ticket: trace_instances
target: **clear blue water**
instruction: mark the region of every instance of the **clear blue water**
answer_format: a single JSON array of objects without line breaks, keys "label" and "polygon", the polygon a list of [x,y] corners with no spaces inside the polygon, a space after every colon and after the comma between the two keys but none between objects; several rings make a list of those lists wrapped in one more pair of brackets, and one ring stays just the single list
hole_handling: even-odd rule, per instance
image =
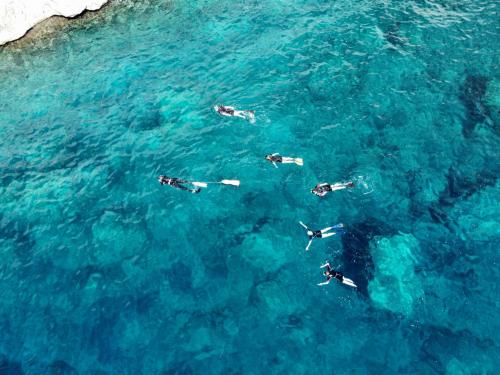
[{"label": "clear blue water", "polygon": [[[500,44],[499,3],[485,0],[458,1],[250,1],[194,1],[148,2],[108,7],[97,20],[80,23],[35,46],[0,48],[0,374],[496,374],[500,371],[499,206]],[[197,196],[158,185],[156,177],[159,173],[200,180],[241,179],[240,189],[212,186]],[[317,229],[343,221],[347,234],[314,242],[310,252],[303,251],[307,241],[298,219]],[[326,259],[360,285],[357,291],[334,282],[322,288],[315,285],[324,280],[318,265]],[[316,182],[354,180],[358,187],[319,199],[308,191]],[[217,116],[211,108],[217,102],[257,111],[257,123]],[[306,165],[275,168],[262,158],[271,152],[303,157]]]}]

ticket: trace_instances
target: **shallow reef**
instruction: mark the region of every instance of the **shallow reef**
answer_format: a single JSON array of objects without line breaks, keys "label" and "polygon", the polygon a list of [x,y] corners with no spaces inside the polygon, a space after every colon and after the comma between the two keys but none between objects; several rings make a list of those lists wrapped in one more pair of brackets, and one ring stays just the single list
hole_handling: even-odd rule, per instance
[{"label": "shallow reef", "polygon": [[[498,302],[499,133],[498,4],[483,0],[455,3],[440,1],[391,2],[257,1],[158,1],[117,2],[96,16],[23,46],[14,44],[0,48],[0,301],[0,374],[374,374],[496,374],[500,368]],[[158,185],[156,177],[161,174],[196,180],[240,179],[240,188],[213,185],[196,195]],[[304,251],[308,240],[298,220],[318,229],[343,222],[344,234],[314,241],[309,252]],[[325,280],[319,265],[326,260],[358,284],[358,291],[333,281],[326,288],[315,285]],[[212,108],[218,103],[256,111],[256,124],[216,115]],[[355,188],[332,193],[321,199],[309,192],[318,182],[354,181]],[[263,158],[273,152],[304,159],[304,166],[282,165],[277,169]]]}]

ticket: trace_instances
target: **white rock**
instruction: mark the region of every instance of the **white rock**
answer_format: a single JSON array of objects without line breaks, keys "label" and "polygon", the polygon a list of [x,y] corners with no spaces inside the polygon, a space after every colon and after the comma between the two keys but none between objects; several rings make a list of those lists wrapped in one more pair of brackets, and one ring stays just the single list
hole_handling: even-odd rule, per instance
[{"label": "white rock", "polygon": [[0,45],[21,38],[29,30],[38,23],[52,16],[74,17],[80,14],[86,10],[96,10],[102,7],[109,0],[0,0]]}]

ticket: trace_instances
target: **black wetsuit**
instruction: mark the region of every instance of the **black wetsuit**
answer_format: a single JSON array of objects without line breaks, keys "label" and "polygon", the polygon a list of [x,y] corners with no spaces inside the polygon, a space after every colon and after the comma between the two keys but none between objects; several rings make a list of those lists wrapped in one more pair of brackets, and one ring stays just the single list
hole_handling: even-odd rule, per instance
[{"label": "black wetsuit", "polygon": [[200,190],[199,188],[195,189],[191,189],[186,187],[180,184],[184,184],[189,183],[188,181],[177,178],[171,178],[164,176],[160,176],[159,181],[161,185],[168,185],[175,188],[186,191],[189,191],[194,193],[198,193]]},{"label": "black wetsuit", "polygon": [[312,231],[313,234],[311,235],[309,235],[309,239],[318,238],[322,238],[322,232],[319,230],[315,230],[317,231]]},{"label": "black wetsuit", "polygon": [[342,273],[334,270],[329,266],[327,266],[327,271],[325,272],[325,276],[327,276],[327,280],[330,280],[331,278],[335,278],[340,281],[342,282],[344,277]]},{"label": "black wetsuit", "polygon": [[283,158],[281,157],[283,156],[277,155],[269,155],[268,158],[269,161],[277,163],[282,163]]},{"label": "black wetsuit", "polygon": [[221,114],[227,114],[231,116],[235,115],[234,114],[234,110],[223,106],[219,106],[221,107],[218,107],[218,113]]},{"label": "black wetsuit", "polygon": [[334,276],[332,276],[342,282],[344,277],[342,273],[337,271],[332,271],[334,272]]},{"label": "black wetsuit", "polygon": [[312,190],[313,193],[319,196],[323,196],[332,191],[331,185],[329,184],[319,184],[313,189]]}]

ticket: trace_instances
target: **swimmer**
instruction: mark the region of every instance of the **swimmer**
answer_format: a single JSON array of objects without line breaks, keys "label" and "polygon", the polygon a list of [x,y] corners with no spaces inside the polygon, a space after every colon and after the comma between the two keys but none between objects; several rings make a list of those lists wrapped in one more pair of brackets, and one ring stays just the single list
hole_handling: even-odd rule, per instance
[{"label": "swimmer", "polygon": [[330,265],[327,261],[326,263],[320,266],[320,268],[325,268],[326,266],[326,270],[323,274],[326,276],[327,280],[324,282],[317,284],[319,286],[328,285],[330,281],[334,278],[340,281],[344,284],[352,287],[357,288],[357,287],[352,280],[345,277],[344,276],[341,272],[334,270],[330,267]]},{"label": "swimmer", "polygon": [[[306,231],[309,238],[309,241],[307,246],[306,247],[306,251],[308,251],[310,247],[314,238],[326,238],[334,235],[339,233],[343,233],[342,228],[345,226],[341,223],[340,223],[332,227],[328,227],[324,229],[320,230],[312,230],[307,227],[303,222],[299,221],[299,223]],[[339,231],[335,232],[328,232],[333,229],[339,229]]]},{"label": "swimmer", "polygon": [[176,178],[170,178],[170,177],[162,175],[158,177],[158,181],[159,181],[161,185],[168,185],[175,188],[182,190],[189,191],[195,194],[200,192],[201,190],[200,188],[196,188],[194,189],[188,188],[180,184],[192,184],[188,181]]},{"label": "swimmer", "polygon": [[279,153],[275,153],[266,156],[265,159],[273,163],[273,164],[277,169],[278,167],[276,163],[280,163],[287,164],[294,163],[299,166],[303,166],[303,159],[301,158],[283,157],[278,154]]},{"label": "swimmer", "polygon": [[345,183],[337,183],[333,184],[323,183],[318,184],[310,191],[314,194],[320,197],[326,196],[325,195],[329,192],[331,192],[348,188],[354,188],[354,185],[355,186],[353,182],[347,182]]},{"label": "swimmer", "polygon": [[224,106],[220,105],[222,106],[215,106],[214,108],[216,112],[223,116],[234,117],[238,117],[252,121],[255,119],[255,112],[250,110],[237,110],[233,107],[229,106]]}]

